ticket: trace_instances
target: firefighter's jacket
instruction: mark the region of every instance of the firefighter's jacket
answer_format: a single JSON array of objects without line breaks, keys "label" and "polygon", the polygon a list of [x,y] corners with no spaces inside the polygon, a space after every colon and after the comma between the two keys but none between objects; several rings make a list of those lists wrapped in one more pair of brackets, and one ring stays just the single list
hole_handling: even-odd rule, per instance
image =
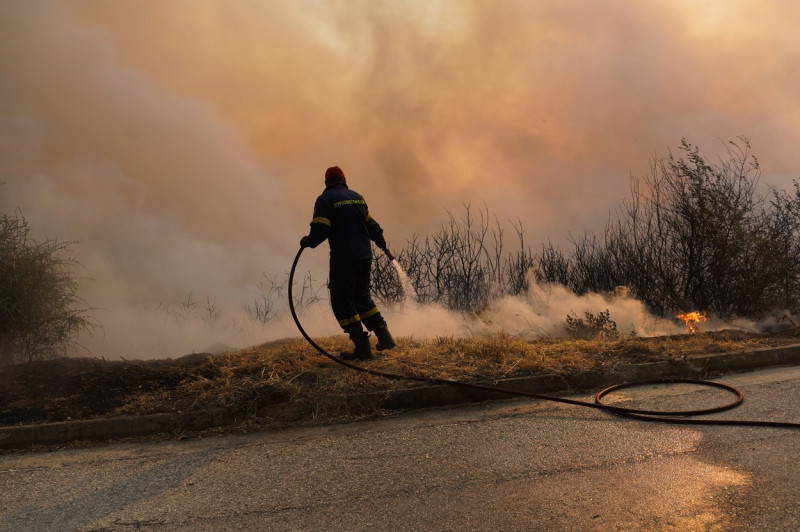
[{"label": "firefighter's jacket", "polygon": [[314,248],[327,238],[329,242],[331,261],[339,263],[372,258],[370,241],[374,241],[380,249],[386,249],[386,244],[382,228],[371,216],[364,198],[344,184],[336,184],[326,188],[316,200],[310,232],[307,242],[308,246]]}]

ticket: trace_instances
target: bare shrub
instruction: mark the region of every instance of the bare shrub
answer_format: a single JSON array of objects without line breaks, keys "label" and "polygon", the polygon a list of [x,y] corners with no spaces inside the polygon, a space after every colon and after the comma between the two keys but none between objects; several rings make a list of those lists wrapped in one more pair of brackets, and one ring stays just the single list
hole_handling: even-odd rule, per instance
[{"label": "bare shrub", "polygon": [[[498,280],[501,286],[501,293],[511,295],[519,295],[525,293],[529,289],[530,279],[529,272],[534,269],[535,260],[529,248],[525,247],[524,231],[521,222],[518,220],[514,227],[517,236],[519,247],[517,251],[504,257],[503,267]],[[501,249],[495,249],[499,256],[500,250]]]},{"label": "bare shrub", "polygon": [[286,288],[286,280],[278,282],[277,277],[270,278],[263,274],[264,279],[258,283],[253,283],[254,293],[252,302],[248,303],[243,306],[245,313],[250,320],[263,325],[276,318],[280,315],[278,301],[283,299],[283,293]]},{"label": "bare shrub", "polygon": [[310,272],[306,272],[303,278],[300,289],[296,294],[294,303],[296,311],[300,314],[303,314],[308,307],[323,299],[320,293],[326,285],[322,283],[316,284]]},{"label": "bare shrub", "polygon": [[[285,309],[282,305],[286,298],[288,282],[288,276],[280,280],[278,276],[268,277],[266,273],[262,273],[263,278],[260,282],[252,284],[253,292],[252,301],[242,306],[245,314],[251,321],[262,325],[281,317]],[[321,300],[320,292],[323,288],[324,284],[315,284],[310,272],[306,272],[302,280],[300,288],[294,292],[294,307],[298,314],[303,314],[309,306]]]},{"label": "bare shrub", "polygon": [[388,257],[381,252],[374,254],[373,264],[371,274],[371,286],[373,294],[378,300],[391,303],[401,301],[404,296],[402,284]]},{"label": "bare shrub", "polygon": [[206,299],[207,301],[203,311],[202,319],[206,326],[212,329],[216,327],[222,317],[222,313],[218,308],[216,303],[211,301],[207,295]]},{"label": "bare shrub", "polygon": [[[422,239],[416,234],[397,255],[397,259],[415,290],[418,301],[422,303],[435,302],[453,310],[468,312],[478,312],[484,309],[493,298],[504,295],[523,293],[528,287],[528,272],[533,266],[533,255],[525,246],[521,222],[515,225],[520,248],[515,254],[508,254],[504,249],[504,231],[496,217],[492,228],[488,208],[480,209],[477,220],[473,215],[471,207],[466,204],[463,216],[458,218],[448,211],[448,221],[438,232]],[[402,284],[386,258],[378,255],[373,272],[373,288],[377,297],[385,301],[395,301],[403,296]]]}]

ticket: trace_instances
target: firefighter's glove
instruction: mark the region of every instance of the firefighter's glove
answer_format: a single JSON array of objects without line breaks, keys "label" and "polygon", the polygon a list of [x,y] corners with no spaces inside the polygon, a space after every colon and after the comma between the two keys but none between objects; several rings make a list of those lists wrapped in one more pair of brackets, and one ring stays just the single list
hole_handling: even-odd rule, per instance
[{"label": "firefighter's glove", "polygon": [[307,236],[305,236],[301,238],[300,243],[301,248],[305,248],[310,246],[309,245],[308,241],[309,237]]}]

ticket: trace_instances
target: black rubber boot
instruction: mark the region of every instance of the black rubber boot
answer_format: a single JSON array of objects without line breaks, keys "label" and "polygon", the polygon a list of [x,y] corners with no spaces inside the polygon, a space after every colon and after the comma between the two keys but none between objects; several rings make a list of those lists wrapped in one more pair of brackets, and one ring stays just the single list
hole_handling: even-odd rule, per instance
[{"label": "black rubber boot", "polygon": [[354,344],[354,350],[351,352],[344,352],[340,353],[340,358],[344,360],[369,360],[374,358],[369,341],[369,336],[365,333],[362,335],[350,337]]},{"label": "black rubber boot", "polygon": [[381,351],[394,348],[396,344],[391,334],[388,329],[388,326],[384,324],[378,327],[373,331],[378,339],[376,346],[376,350]]}]

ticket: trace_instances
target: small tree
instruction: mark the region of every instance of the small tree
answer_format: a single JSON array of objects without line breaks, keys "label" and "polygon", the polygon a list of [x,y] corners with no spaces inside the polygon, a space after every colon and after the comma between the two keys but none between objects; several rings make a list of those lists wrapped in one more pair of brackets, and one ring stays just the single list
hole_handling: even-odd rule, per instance
[{"label": "small tree", "polygon": [[77,264],[74,258],[64,256],[71,244],[52,240],[36,241],[28,238],[29,228],[26,220],[20,212],[14,215],[0,214],[0,365],[29,361],[65,355],[69,347],[76,345],[78,333],[83,330],[91,331],[95,325],[84,302],[76,293],[77,284],[70,269]]}]

